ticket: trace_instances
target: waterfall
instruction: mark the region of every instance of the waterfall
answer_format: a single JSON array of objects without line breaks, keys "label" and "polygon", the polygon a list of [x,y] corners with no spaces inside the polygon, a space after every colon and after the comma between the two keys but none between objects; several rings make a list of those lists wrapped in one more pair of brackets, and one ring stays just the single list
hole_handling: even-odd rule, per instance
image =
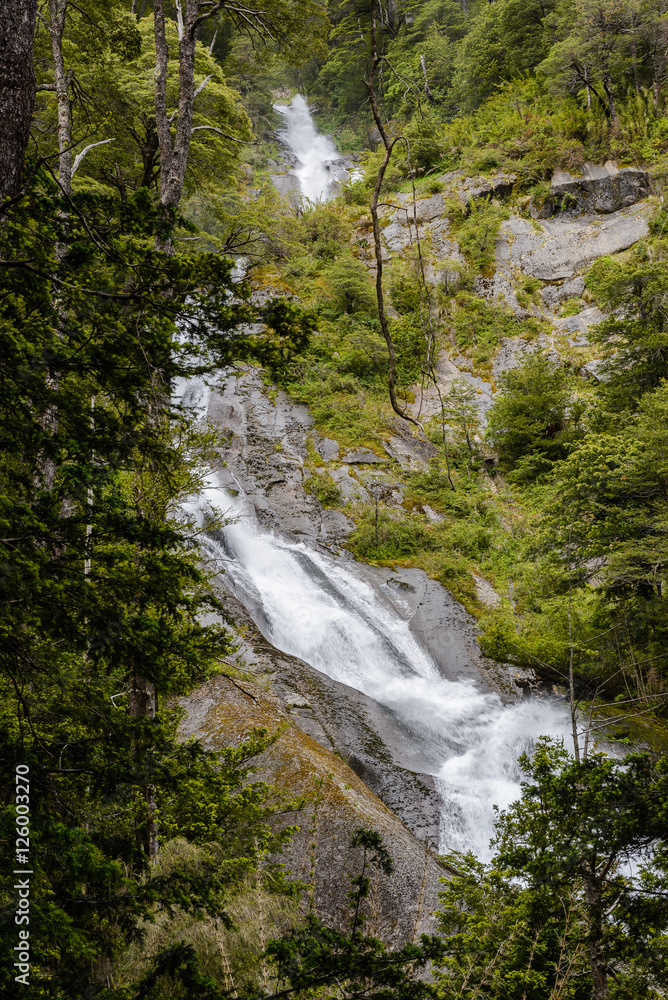
[{"label": "waterfall", "polygon": [[306,101],[303,96],[297,94],[289,105],[274,105],[275,110],[282,115],[285,121],[285,127],[279,132],[279,138],[295,157],[297,162],[292,172],[298,179],[302,195],[312,202],[323,201],[332,195],[336,180],[349,176],[348,171],[342,162],[341,154],[328,136],[318,133],[315,127]]},{"label": "waterfall", "polygon": [[356,574],[354,562],[336,559],[302,543],[285,540],[261,528],[242,496],[232,497],[212,476],[192,510],[202,516],[208,503],[231,520],[220,535],[205,542],[209,556],[224,575],[224,583],[251,612],[263,634],[281,651],[297,656],[331,678],[357,689],[391,711],[428,764],[442,799],[441,850],[469,850],[487,859],[495,818],[494,805],[503,808],[519,797],[521,776],[516,758],[542,734],[561,737],[568,731],[564,705],[552,698],[527,698],[507,707],[496,694],[480,692],[474,682],[446,680],[392,605]]},{"label": "waterfall", "polygon": [[[520,796],[521,773],[516,759],[542,735],[568,738],[568,721],[563,704],[555,698],[531,697],[506,706],[495,693],[479,690],[474,681],[445,679],[391,600],[368,585],[351,560],[337,559],[304,543],[288,541],[260,527],[241,487],[234,497],[211,472],[205,490],[187,506],[191,515],[203,521],[209,507],[230,519],[222,531],[205,538],[206,551],[227,587],[247,608],[265,637],[277,648],[304,661],[322,673],[363,693],[393,714],[428,774],[432,774],[441,799],[440,850],[470,850],[483,860],[490,856],[489,842],[494,832],[495,806],[503,809]],[[305,99],[298,94],[288,106],[275,105],[286,121],[280,137],[298,161],[293,171],[305,198],[317,202],[331,195],[336,177],[350,176],[330,138],[317,134]],[[208,389],[196,378],[175,386],[177,397],[199,417],[207,413]]]}]

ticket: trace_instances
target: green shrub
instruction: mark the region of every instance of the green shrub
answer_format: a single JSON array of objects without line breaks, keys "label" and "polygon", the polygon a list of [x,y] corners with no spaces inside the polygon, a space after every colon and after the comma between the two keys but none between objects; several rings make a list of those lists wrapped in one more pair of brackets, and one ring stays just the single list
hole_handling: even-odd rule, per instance
[{"label": "green shrub", "polygon": [[457,233],[457,239],[462,252],[471,266],[479,270],[493,266],[495,259],[496,238],[502,222],[509,217],[509,212],[506,207],[489,202],[474,201],[471,207],[470,214],[459,227]]},{"label": "green shrub", "polygon": [[501,337],[517,336],[520,331],[519,322],[514,314],[495,305],[490,305],[485,300],[461,290],[456,297],[456,307],[453,317],[453,322],[457,345],[464,350],[476,346],[483,349],[496,347]]},{"label": "green shrub", "polygon": [[364,560],[390,561],[416,555],[439,547],[439,541],[433,527],[426,525],[422,519],[414,516],[391,515],[383,509],[378,512],[378,521],[376,526],[374,509],[370,509],[364,516],[349,539],[349,547],[356,556]]},{"label": "green shrub", "polygon": [[317,469],[312,472],[311,478],[305,481],[305,489],[314,496],[325,507],[336,507],[340,505],[342,501],[341,491],[338,485],[332,477],[325,471]]}]

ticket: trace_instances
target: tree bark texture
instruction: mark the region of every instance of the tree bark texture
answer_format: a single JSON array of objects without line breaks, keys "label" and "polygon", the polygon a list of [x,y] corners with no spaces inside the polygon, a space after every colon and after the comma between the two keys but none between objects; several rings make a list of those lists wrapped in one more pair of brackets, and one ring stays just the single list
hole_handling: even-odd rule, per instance
[{"label": "tree bark texture", "polygon": [[65,69],[62,45],[68,0],[49,0],[49,28],[54,68],[54,82],[57,104],[59,155],[59,179],[65,193],[71,194],[72,165],[72,135],[69,93],[69,78]]},{"label": "tree bark texture", "polygon": [[[140,675],[133,674],[131,678],[129,696],[129,709],[131,717],[138,718],[155,719],[157,706],[157,692],[154,684]],[[155,860],[159,852],[159,837],[157,819],[157,805],[155,784],[149,783],[143,787],[143,793],[146,806],[146,839],[148,855],[151,860]]]},{"label": "tree bark texture", "polygon": [[34,107],[36,85],[33,64],[33,45],[37,5],[37,0],[5,0],[0,25],[0,120],[1,124],[0,141],[0,200],[14,196],[19,192],[25,154],[29,139],[31,119]]},{"label": "tree bark texture", "polygon": [[195,91],[194,81],[196,36],[197,23],[200,10],[199,0],[185,0],[182,9],[182,23],[179,27],[179,97],[175,133],[172,138],[171,123],[167,113],[167,82],[169,49],[166,36],[163,0],[154,0],[154,23],[156,54],[155,79],[155,104],[156,124],[160,153],[160,198],[165,217],[165,230],[159,241],[159,248],[167,252],[171,251],[171,230],[169,219],[181,200],[190,149]]},{"label": "tree bark texture", "polygon": [[608,1000],[608,968],[601,943],[603,935],[602,926],[602,915],[603,907],[601,895],[601,889],[596,879],[584,879],[584,886],[585,899],[589,921],[588,948],[592,978],[592,1000]]}]

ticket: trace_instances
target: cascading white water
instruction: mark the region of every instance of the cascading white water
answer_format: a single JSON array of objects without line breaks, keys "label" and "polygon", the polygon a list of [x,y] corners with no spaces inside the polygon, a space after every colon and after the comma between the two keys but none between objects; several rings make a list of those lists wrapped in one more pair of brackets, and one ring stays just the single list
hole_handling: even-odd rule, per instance
[{"label": "cascading white water", "polygon": [[339,160],[341,155],[332,141],[328,136],[318,133],[315,127],[306,101],[303,96],[298,94],[293,99],[290,105],[274,105],[275,110],[285,118],[285,127],[280,134],[280,139],[299,161],[292,171],[299,180],[301,192],[308,200],[315,202],[325,200],[331,194],[335,179],[329,166],[333,161]]},{"label": "cascading white water", "polygon": [[[209,505],[230,518],[221,542],[209,536],[205,545],[219,570],[224,570],[226,584],[249,610],[267,639],[282,651],[297,656],[331,678],[355,688],[392,712],[436,783],[443,804],[440,828],[441,850],[470,850],[483,859],[489,856],[489,842],[494,830],[494,806],[505,808],[520,795],[518,758],[541,734],[560,737],[567,734],[566,712],[557,699],[531,698],[506,707],[497,695],[477,690],[474,682],[446,680],[395,608],[356,574],[353,563],[344,563],[300,543],[292,543],[260,528],[241,494],[235,498],[211,475],[203,493],[190,505],[190,514],[202,519]],[[316,132],[305,98],[298,95],[289,106],[275,106],[287,121],[281,139],[299,161],[294,170],[304,196],[312,201],[324,200],[332,194],[334,177],[328,166],[340,156],[331,139]],[[207,410],[208,390],[197,378],[177,385],[177,398],[201,417]]]},{"label": "cascading white water", "polygon": [[506,707],[496,695],[478,691],[473,682],[445,680],[395,609],[354,573],[354,564],[338,561],[301,543],[289,542],[261,529],[240,495],[234,498],[211,476],[204,494],[191,509],[201,516],[208,503],[234,521],[223,530],[223,542],[207,540],[209,555],[225,573],[226,584],[253,613],[264,635],[281,650],[301,658],[328,676],[357,689],[390,710],[427,761],[442,799],[441,850],[469,850],[486,859],[494,822],[494,805],[504,808],[519,796],[520,773],[516,758],[541,735],[563,736],[567,728],[564,708],[556,699],[528,699]]}]

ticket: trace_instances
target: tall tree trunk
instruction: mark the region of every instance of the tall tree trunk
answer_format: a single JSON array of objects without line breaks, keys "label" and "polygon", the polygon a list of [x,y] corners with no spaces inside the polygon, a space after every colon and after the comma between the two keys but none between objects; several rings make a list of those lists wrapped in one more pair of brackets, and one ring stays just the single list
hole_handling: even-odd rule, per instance
[{"label": "tall tree trunk", "polygon": [[607,62],[603,64],[603,85],[608,104],[611,128],[614,133],[619,132],[619,122],[614,95],[612,87],[612,82]]},{"label": "tall tree trunk", "polygon": [[200,6],[198,0],[185,0],[183,17],[179,19],[179,91],[178,114],[174,138],[171,133],[170,122],[167,112],[167,82],[169,50],[166,37],[163,0],[154,0],[154,25],[156,52],[155,85],[155,102],[156,124],[160,153],[160,199],[163,212],[163,229],[158,239],[158,248],[166,252],[172,252],[172,234],[174,212],[181,200],[190,149],[195,91],[194,80],[196,37],[196,23]]},{"label": "tall tree trunk", "polygon": [[376,264],[376,292],[379,320],[388,351],[388,387],[391,405],[394,411],[404,419],[418,426],[418,422],[399,406],[396,396],[396,358],[394,346],[390,331],[384,304],[382,246],[378,213],[378,201],[386,169],[389,164],[392,152],[397,139],[390,141],[379,112],[375,89],[375,81],[378,68],[382,58],[378,53],[376,30],[376,4],[373,0],[371,7],[371,28],[372,60],[369,78],[363,81],[367,89],[375,122],[385,149],[384,156],[379,168],[371,204],[372,226]]},{"label": "tall tree trunk", "polygon": [[428,99],[432,104],[437,103],[430,88],[427,71],[425,56],[421,54],[420,58],[420,62],[423,74],[424,82],[424,90]]},{"label": "tall tree trunk", "polygon": [[4,0],[0,23],[0,201],[15,195],[19,192],[25,154],[30,134],[30,126],[35,100],[35,78],[33,66],[33,45],[37,6],[37,0]]},{"label": "tall tree trunk", "polygon": [[[69,79],[65,69],[62,45],[68,0],[49,0],[48,17],[48,29],[50,37],[54,70],[54,86],[57,104],[57,126],[59,150],[59,164],[58,173],[60,184],[67,195],[71,194],[72,166],[71,146],[72,138],[69,92]],[[50,492],[54,487],[56,476],[56,459],[48,454],[40,464],[41,486]],[[53,440],[57,436],[59,420],[58,406],[55,401],[48,406],[41,419],[43,428]],[[47,384],[54,394],[58,391],[60,383],[60,372],[55,364],[50,364],[47,376]],[[66,319],[60,299],[56,296],[53,304],[59,319],[57,334],[62,339]],[[67,240],[60,239],[55,247],[55,257],[59,263],[63,261],[67,248]],[[59,212],[59,218],[66,231],[68,213],[66,209]]]},{"label": "tall tree trunk", "polygon": [[49,28],[54,68],[54,82],[57,104],[59,156],[59,180],[65,192],[71,195],[72,165],[71,149],[72,145],[72,135],[69,93],[69,78],[65,69],[62,44],[68,0],[49,0]]},{"label": "tall tree trunk", "polygon": [[592,108],[591,93],[591,89],[589,81],[589,73],[588,66],[584,63],[584,77],[586,90],[587,100],[587,110],[591,113]]},{"label": "tall tree trunk", "polygon": [[588,932],[588,947],[592,980],[592,1000],[608,1000],[608,968],[601,945],[602,937],[602,911],[603,907],[600,887],[595,880],[584,879],[584,893],[589,925]]},{"label": "tall tree trunk", "polygon": [[[154,684],[138,674],[133,673],[130,680],[129,707],[130,715],[135,718],[155,719],[157,710],[157,692]],[[158,833],[156,792],[154,784],[148,783],[142,788],[146,805],[146,823],[148,856],[152,860],[156,860],[159,849],[159,838]]]}]

